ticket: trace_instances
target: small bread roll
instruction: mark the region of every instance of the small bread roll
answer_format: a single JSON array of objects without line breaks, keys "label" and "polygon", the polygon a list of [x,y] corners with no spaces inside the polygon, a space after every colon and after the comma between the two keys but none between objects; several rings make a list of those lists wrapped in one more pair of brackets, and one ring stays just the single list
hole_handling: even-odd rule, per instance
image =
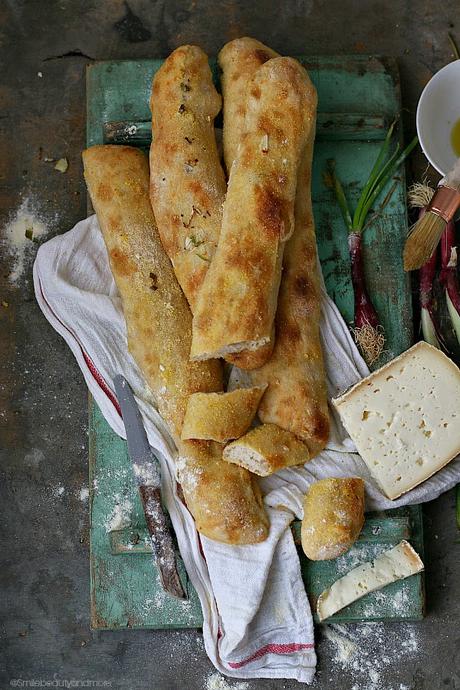
[{"label": "small bread roll", "polygon": [[330,478],[318,481],[311,486],[305,497],[304,506],[304,516],[301,529],[301,537],[302,547],[309,560],[326,560],[335,558],[345,553],[357,539],[364,523],[364,481],[359,478]]},{"label": "small bread roll", "polygon": [[189,396],[181,437],[183,440],[192,439],[212,440],[223,443],[241,436],[248,430],[256,414],[258,405],[266,387],[259,387],[243,388],[223,393],[197,393]]},{"label": "small bread roll", "polygon": [[241,466],[260,476],[267,476],[285,467],[303,464],[310,459],[309,451],[306,445],[293,434],[273,424],[264,424],[251,429],[248,433],[229,444],[224,448],[223,455],[224,460]]}]

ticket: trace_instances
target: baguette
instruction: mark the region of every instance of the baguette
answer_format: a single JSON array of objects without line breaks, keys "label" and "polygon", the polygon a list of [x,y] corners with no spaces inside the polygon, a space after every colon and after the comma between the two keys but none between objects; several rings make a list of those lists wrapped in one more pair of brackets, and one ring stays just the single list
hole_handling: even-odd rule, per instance
[{"label": "baguette", "polygon": [[258,405],[265,389],[264,387],[239,388],[225,393],[196,393],[189,396],[181,439],[205,439],[217,441],[223,443],[241,436],[248,430],[257,411]]},{"label": "baguette", "polygon": [[364,523],[364,483],[362,479],[356,478],[330,478],[315,482],[309,489],[304,499],[304,517],[302,521],[301,534],[302,547],[309,560],[326,560],[335,558],[347,552],[358,537]]},{"label": "baguette", "polygon": [[[276,334],[274,351],[269,361],[262,367],[251,372],[251,379],[255,385],[269,384],[259,407],[258,414],[262,422],[276,424],[293,433],[305,442],[312,457],[325,447],[329,434],[329,418],[327,400],[327,389],[319,327],[321,316],[321,290],[313,215],[311,201],[311,169],[314,139],[314,127],[312,127],[303,155],[298,181],[295,209],[295,231],[285,247],[283,270],[276,317]],[[316,94],[309,108],[316,108]]]},{"label": "baguette", "polygon": [[188,508],[194,517],[198,531],[211,539],[229,544],[240,545],[262,542],[268,535],[269,524],[259,487],[255,476],[243,468],[229,464],[222,460],[222,445],[215,442],[188,440],[178,443],[179,455],[176,468],[178,480],[181,484]]},{"label": "baguette", "polygon": [[[223,98],[223,146],[225,167],[228,175],[235,159],[244,129],[247,106],[249,85],[257,69],[271,58],[280,56],[275,51],[254,39],[246,37],[233,40],[225,45],[219,54],[218,61],[221,71],[221,86]],[[274,344],[274,327],[269,342],[256,350],[246,350],[225,356],[227,361],[242,369],[249,370],[261,367],[270,358]]]},{"label": "baguette", "polygon": [[[188,482],[184,488],[185,499],[200,531],[211,539],[238,544],[262,541],[267,535],[267,518],[262,505],[258,487],[250,473],[235,467],[232,472],[222,458],[222,445],[203,442],[198,445],[180,440],[188,396],[196,392],[217,392],[222,390],[222,367],[218,361],[191,363],[188,357],[191,339],[191,312],[161,243],[148,197],[149,175],[147,158],[139,150],[124,146],[94,146],[83,153],[85,179],[107,248],[111,268],[122,302],[127,329],[128,347],[154,396],[160,413],[168,426],[188,470],[195,468],[199,478],[195,484]],[[209,492],[207,503],[200,499]]]},{"label": "baguette", "polygon": [[214,120],[221,107],[221,98],[213,85],[211,72],[206,54],[199,47],[187,45],[178,48],[167,58],[154,77],[150,102],[152,115],[152,143],[150,151],[150,197],[162,244],[172,262],[176,276],[193,311],[198,293],[216,249],[222,223],[222,208],[226,191],[226,181],[219,159],[214,130]]},{"label": "baguette", "polygon": [[305,71],[295,59],[280,57],[268,61],[256,72],[249,88],[245,128],[236,161],[232,166],[224,208],[221,234],[217,250],[199,293],[194,313],[191,359],[195,361],[224,356],[246,350],[255,351],[271,342],[279,287],[284,246],[294,228],[294,207],[299,162],[313,123],[315,91]]},{"label": "baguette", "polygon": [[221,86],[223,98],[223,144],[224,160],[228,176],[236,156],[243,132],[247,108],[249,84],[258,68],[272,58],[280,55],[267,46],[253,38],[244,37],[230,41],[223,47],[218,56],[218,63],[221,70]]},{"label": "baguette", "polygon": [[260,476],[267,476],[285,467],[302,464],[309,460],[309,454],[307,446],[292,434],[273,424],[264,424],[256,427],[240,438],[230,443],[224,448],[223,457],[227,461],[241,466]]}]

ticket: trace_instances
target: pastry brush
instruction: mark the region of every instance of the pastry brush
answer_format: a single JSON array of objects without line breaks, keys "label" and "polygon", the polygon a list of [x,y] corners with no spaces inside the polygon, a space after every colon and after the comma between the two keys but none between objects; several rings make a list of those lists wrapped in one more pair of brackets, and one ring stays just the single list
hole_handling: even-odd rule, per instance
[{"label": "pastry brush", "polygon": [[406,241],[403,255],[405,271],[418,269],[428,261],[433,253],[447,225],[453,218],[460,205],[460,157],[452,169],[441,182],[427,207],[426,211],[414,225]]}]

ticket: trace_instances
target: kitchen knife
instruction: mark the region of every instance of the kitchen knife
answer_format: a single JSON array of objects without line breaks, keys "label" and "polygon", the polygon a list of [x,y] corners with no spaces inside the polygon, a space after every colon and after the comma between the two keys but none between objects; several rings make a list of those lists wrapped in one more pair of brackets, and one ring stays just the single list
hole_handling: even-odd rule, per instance
[{"label": "kitchen knife", "polygon": [[180,599],[187,599],[180,581],[176,565],[175,549],[172,538],[161,503],[161,479],[159,462],[152,452],[147,437],[139,408],[127,380],[121,375],[117,375],[113,380],[115,390],[121,410],[127,438],[128,452],[131,460],[143,507],[147,526],[151,539],[154,558],[159,571],[162,585],[165,591]]}]

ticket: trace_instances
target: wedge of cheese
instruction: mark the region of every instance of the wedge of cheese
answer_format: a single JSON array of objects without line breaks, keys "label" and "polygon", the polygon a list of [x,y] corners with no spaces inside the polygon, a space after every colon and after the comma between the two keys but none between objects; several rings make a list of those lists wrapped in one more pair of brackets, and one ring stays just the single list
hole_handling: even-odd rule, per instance
[{"label": "wedge of cheese", "polygon": [[344,425],[356,445],[357,449],[372,475],[388,498],[395,499],[427,479],[460,453],[460,370],[450,359],[439,350],[423,342],[419,343],[356,385],[346,393],[333,401]]},{"label": "wedge of cheese", "polygon": [[338,611],[367,594],[398,580],[403,579],[422,571],[424,567],[423,563],[418,555],[407,541],[402,540],[398,545],[380,555],[371,562],[366,562],[350,571],[344,576],[332,584],[331,587],[322,592],[317,601],[317,614],[320,621],[330,617]]}]

